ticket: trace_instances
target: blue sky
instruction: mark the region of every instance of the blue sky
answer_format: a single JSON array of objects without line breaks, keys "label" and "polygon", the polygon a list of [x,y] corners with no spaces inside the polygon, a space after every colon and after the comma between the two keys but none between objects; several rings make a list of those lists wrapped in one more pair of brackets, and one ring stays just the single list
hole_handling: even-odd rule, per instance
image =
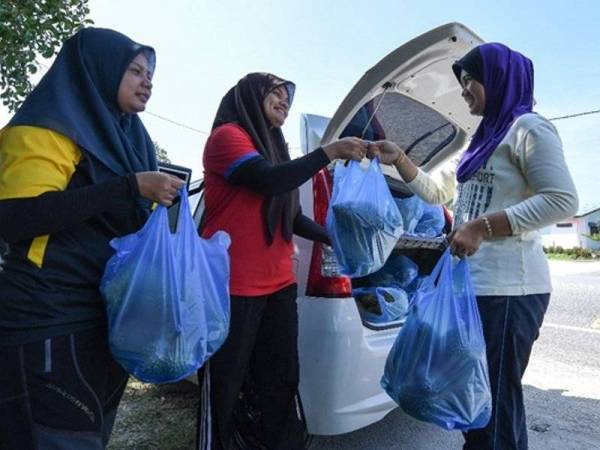
[{"label": "blue sky", "polygon": [[[297,83],[296,98],[283,132],[292,147],[299,145],[299,116],[303,111],[331,117],[343,98],[365,71],[394,49],[416,36],[444,23],[457,21],[469,27],[485,40],[502,42],[529,56],[535,64],[537,111],[550,117],[600,108],[600,1],[526,1],[412,1],[300,0],[292,1],[254,0],[250,1],[160,0],[90,0],[91,16],[96,25],[116,29],[143,43],[154,46],[158,54],[153,96],[148,105],[149,111],[201,130],[209,130],[221,97],[244,73],[267,70]],[[563,140],[566,156],[577,184],[583,208],[600,204],[596,181],[600,158],[600,118],[600,114],[555,122]],[[201,155],[206,136],[144,113],[142,117],[152,137],[166,149],[173,161],[193,168],[195,177],[201,176]],[[5,110],[0,110],[0,126],[10,117]]]}]

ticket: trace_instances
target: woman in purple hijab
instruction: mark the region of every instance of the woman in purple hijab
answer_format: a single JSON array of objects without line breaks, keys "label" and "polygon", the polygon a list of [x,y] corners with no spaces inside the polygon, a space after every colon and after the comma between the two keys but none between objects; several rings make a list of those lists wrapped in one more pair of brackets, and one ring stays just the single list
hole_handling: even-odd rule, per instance
[{"label": "woman in purple hijab", "polygon": [[481,116],[481,121],[467,148],[436,173],[430,175],[418,168],[396,144],[388,141],[376,142],[369,147],[370,156],[378,155],[381,161],[395,166],[412,191],[429,203],[441,204],[454,199],[454,226],[449,238],[451,250],[455,256],[468,259],[484,331],[493,402],[492,418],[485,428],[471,430],[465,434],[465,449],[528,449],[527,430],[521,381],[548,306],[551,289],[550,275],[538,230],[574,215],[578,206],[577,194],[564,158],[561,141],[554,126],[546,119],[533,111],[533,64],[527,57],[498,42],[477,46],[453,65],[452,69],[462,87],[462,96],[471,114]]}]

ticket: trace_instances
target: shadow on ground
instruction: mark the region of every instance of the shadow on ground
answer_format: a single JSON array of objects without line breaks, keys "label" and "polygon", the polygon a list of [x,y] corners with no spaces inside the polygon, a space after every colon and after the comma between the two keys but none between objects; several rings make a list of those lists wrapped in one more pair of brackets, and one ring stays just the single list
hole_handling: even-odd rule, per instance
[{"label": "shadow on ground", "polygon": [[[109,449],[156,449],[181,450],[194,448],[197,394],[197,387],[187,382],[157,387],[131,380],[121,405]],[[562,390],[543,390],[526,385],[525,392],[528,409],[528,419],[530,450],[600,450],[600,400],[564,396]],[[405,450],[446,450],[461,449],[463,436],[458,432],[448,432],[429,424],[418,422],[396,409],[379,422],[363,429],[343,435],[314,438],[311,450],[384,450],[388,449]]]},{"label": "shadow on ground", "polygon": [[[564,396],[562,390],[543,390],[530,386],[525,386],[525,391],[528,421],[530,450],[600,450],[600,400]],[[460,449],[463,442],[462,435],[458,432],[447,432],[435,426],[416,421],[396,409],[379,422],[363,429],[343,435],[324,437],[316,436],[310,450],[333,450],[370,449],[384,450],[388,449],[405,450],[445,450]]]}]

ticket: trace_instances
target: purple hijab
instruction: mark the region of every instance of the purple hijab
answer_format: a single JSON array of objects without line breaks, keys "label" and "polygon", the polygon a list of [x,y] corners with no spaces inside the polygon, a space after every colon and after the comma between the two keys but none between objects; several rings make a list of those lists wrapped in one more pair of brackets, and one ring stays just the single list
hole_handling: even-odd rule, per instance
[{"label": "purple hijab", "polygon": [[524,114],[532,111],[533,101],[533,64],[528,58],[502,44],[496,43],[491,43],[478,46],[454,64],[453,69],[459,78],[461,69],[469,73],[468,67],[474,67],[467,61],[473,61],[474,57],[480,58],[482,74],[471,74],[476,79],[481,79],[485,90],[486,102],[482,120],[474,134],[469,146],[460,160],[457,171],[457,180],[462,183],[468,181],[487,161],[507,133],[515,119]]}]

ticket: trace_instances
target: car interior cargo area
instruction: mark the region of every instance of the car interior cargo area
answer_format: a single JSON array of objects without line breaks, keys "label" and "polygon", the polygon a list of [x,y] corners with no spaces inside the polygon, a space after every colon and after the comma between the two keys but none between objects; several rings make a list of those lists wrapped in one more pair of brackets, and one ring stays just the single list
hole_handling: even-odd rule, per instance
[{"label": "car interior cargo area", "polygon": [[[403,220],[403,233],[382,268],[367,276],[351,279],[352,295],[355,299],[364,325],[373,329],[397,327],[403,323],[411,300],[424,277],[429,274],[445,247],[445,237],[450,227],[450,217],[443,205],[430,205],[412,193],[391,167],[385,178]],[[417,166],[421,166],[429,161],[455,138],[457,131],[455,126],[434,110],[400,93],[393,91],[393,86],[385,84],[381,91],[358,110],[346,126],[340,137],[354,136],[371,141],[386,139],[397,143]]]},{"label": "car interior cargo area", "polygon": [[431,218],[431,213],[421,219],[421,231],[426,225],[431,237],[420,231],[418,235],[413,231],[402,236],[383,267],[368,276],[351,279],[352,293],[357,305],[363,324],[367,327],[373,329],[385,329],[399,326],[404,322],[410,302],[423,279],[430,273],[445,248],[445,241],[444,232],[446,224],[442,206],[429,209],[436,215],[437,223]]}]

